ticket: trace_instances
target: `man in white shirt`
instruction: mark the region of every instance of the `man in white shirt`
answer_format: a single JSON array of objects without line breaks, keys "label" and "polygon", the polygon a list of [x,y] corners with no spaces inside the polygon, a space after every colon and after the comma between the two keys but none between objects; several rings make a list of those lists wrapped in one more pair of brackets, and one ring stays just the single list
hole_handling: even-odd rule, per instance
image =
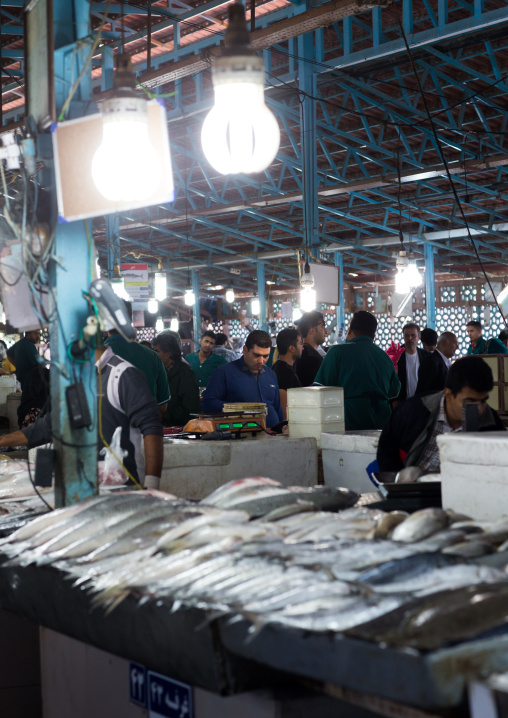
[{"label": "man in white shirt", "polygon": [[399,379],[401,383],[401,390],[396,402],[402,401],[415,395],[417,390],[420,367],[431,354],[422,349],[418,348],[418,343],[420,339],[420,328],[416,323],[410,322],[403,327],[404,352],[400,357],[397,366],[397,371]]}]

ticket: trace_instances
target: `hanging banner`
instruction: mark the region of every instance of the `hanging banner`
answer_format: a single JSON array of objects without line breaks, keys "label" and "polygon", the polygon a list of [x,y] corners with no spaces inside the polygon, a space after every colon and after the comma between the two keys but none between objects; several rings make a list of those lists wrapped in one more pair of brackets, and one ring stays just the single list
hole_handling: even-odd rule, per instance
[{"label": "hanging banner", "polygon": [[133,309],[144,309],[144,307],[134,305],[147,304],[149,297],[148,268],[148,264],[121,264],[121,274],[124,279],[125,289],[127,293],[131,298],[133,304]]}]

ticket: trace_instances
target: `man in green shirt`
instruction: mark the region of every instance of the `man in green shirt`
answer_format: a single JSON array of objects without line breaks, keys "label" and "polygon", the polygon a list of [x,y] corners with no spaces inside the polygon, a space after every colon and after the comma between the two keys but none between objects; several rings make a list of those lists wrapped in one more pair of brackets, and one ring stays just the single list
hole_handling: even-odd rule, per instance
[{"label": "man in green shirt", "polygon": [[213,349],[215,345],[215,336],[213,331],[206,331],[203,335],[200,341],[200,350],[186,355],[185,359],[191,367],[197,380],[200,389],[204,389],[207,385],[209,379],[214,370],[221,365],[228,363],[226,359],[213,353]]},{"label": "man in green shirt", "polygon": [[144,346],[137,342],[128,342],[115,330],[110,332],[105,344],[112,349],[115,355],[119,356],[132,364],[137,368],[142,371],[146,378],[151,393],[156,399],[159,406],[161,419],[166,411],[170,396],[169,387],[166,371],[160,358],[155,351]]},{"label": "man in green shirt", "polygon": [[468,355],[495,354],[504,354],[508,353],[508,349],[499,338],[492,338],[488,340],[482,337],[482,326],[480,322],[475,320],[470,320],[466,326],[466,330],[471,342],[467,352]]},{"label": "man in green shirt", "polygon": [[346,339],[346,343],[330,347],[313,384],[343,387],[345,403],[345,430],[382,429],[391,413],[390,401],[398,396],[401,386],[392,362],[388,355],[373,343],[378,321],[369,311],[358,311],[353,315]]},{"label": "man in green shirt", "polygon": [[183,426],[191,419],[191,415],[201,413],[201,406],[197,381],[191,368],[182,358],[181,345],[174,333],[169,331],[160,333],[153,341],[153,349],[159,356],[166,370],[170,389],[170,399],[167,409],[162,418],[163,426]]}]

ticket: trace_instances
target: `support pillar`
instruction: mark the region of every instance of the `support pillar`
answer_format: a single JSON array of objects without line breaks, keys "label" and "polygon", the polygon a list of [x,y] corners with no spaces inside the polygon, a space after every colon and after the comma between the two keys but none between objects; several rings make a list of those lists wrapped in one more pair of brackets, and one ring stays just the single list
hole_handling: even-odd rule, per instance
[{"label": "support pillar", "polygon": [[334,252],[334,259],[335,265],[338,269],[339,279],[339,290],[338,294],[339,304],[336,311],[337,341],[340,343],[344,342],[345,338],[345,316],[344,283],[343,258],[343,252]]},{"label": "support pillar", "polygon": [[260,308],[259,319],[259,328],[265,331],[267,330],[267,311],[265,291],[266,284],[265,279],[265,267],[263,263],[258,261],[257,266],[257,272],[258,294]]},{"label": "support pillar", "polygon": [[302,58],[298,63],[298,82],[300,90],[305,93],[301,108],[301,147],[303,175],[304,235],[306,247],[317,247],[319,243],[318,173],[317,168],[316,133],[316,101],[311,97],[316,97],[317,91],[316,73],[314,71],[312,63],[315,59],[314,34],[308,33],[298,38],[298,54]]},{"label": "support pillar", "polygon": [[199,346],[199,342],[201,337],[201,328],[200,305],[200,296],[199,275],[198,271],[192,270],[192,288],[195,298],[193,310],[193,330],[195,349]]},{"label": "support pillar", "polygon": [[[87,230],[85,221],[56,224],[54,255],[57,261],[51,261],[49,268],[49,281],[53,307],[50,324],[52,427],[54,443],[57,454],[55,486],[56,507],[77,502],[97,492],[97,410],[95,365],[93,355],[87,363],[78,365],[70,360],[67,353],[68,345],[79,337],[88,315],[88,307],[82,296],[82,290],[88,290],[92,277],[94,257],[91,222]],[[69,90],[81,70],[90,51],[92,41],[89,35],[89,4],[84,0],[54,0],[55,76],[55,94],[57,114],[61,111]],[[70,427],[65,391],[67,387],[77,381],[82,381],[93,422],[90,432],[86,429],[74,430]],[[82,115],[90,104],[90,70],[84,76],[69,108],[68,118]],[[51,157],[51,151],[41,135],[40,147]],[[54,171],[51,175],[45,175],[55,189]],[[53,200],[56,204],[56,196],[54,191]]]},{"label": "support pillar", "polygon": [[433,245],[429,242],[424,243],[425,271],[425,283],[426,301],[427,323],[427,327],[435,330],[436,322],[436,308],[435,285],[434,254],[435,250]]}]

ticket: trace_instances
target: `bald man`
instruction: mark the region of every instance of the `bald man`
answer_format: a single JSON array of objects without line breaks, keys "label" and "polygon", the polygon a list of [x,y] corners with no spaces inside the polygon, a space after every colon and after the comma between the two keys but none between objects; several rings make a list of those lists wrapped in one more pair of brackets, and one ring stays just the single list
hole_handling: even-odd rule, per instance
[{"label": "bald man", "polygon": [[426,393],[440,391],[444,390],[447,375],[451,364],[451,360],[455,354],[458,348],[458,340],[455,334],[447,331],[442,333],[438,339],[436,350],[430,355],[425,363],[420,370],[416,394],[417,396]]}]

